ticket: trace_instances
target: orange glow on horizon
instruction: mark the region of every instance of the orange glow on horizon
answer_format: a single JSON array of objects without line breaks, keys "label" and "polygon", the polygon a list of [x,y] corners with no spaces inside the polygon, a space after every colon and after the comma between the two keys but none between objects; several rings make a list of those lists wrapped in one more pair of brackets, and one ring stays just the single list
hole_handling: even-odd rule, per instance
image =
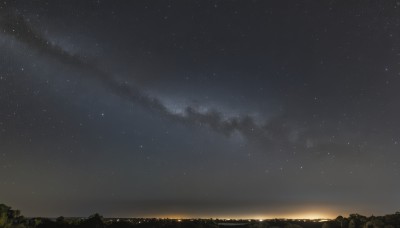
[{"label": "orange glow on horizon", "polygon": [[148,218],[175,219],[177,220],[182,219],[194,219],[198,218],[203,219],[211,219],[209,218],[218,219],[248,219],[257,220],[280,219],[310,219],[308,220],[317,219],[332,219],[336,218],[339,214],[333,212],[329,212],[321,210],[319,212],[311,211],[296,213],[285,213],[277,214],[279,213],[273,214],[269,213],[261,214],[263,213],[251,214],[245,214],[241,215],[235,214],[230,215],[226,214],[203,215],[181,214],[166,214],[150,216],[143,216]]},{"label": "orange glow on horizon", "polygon": [[149,218],[170,219],[211,219],[241,219],[245,220],[249,219],[254,220],[286,219],[305,219],[309,220],[318,219],[334,219],[340,215],[345,215],[349,213],[347,210],[342,210],[334,206],[316,205],[295,205],[290,207],[278,207],[272,210],[268,210],[256,209],[249,211],[250,210],[245,211],[248,213],[240,213],[240,209],[234,210],[230,212],[219,211],[213,208],[209,209],[216,212],[212,212],[200,211],[187,213],[183,210],[169,211],[165,211],[165,213],[145,214],[136,214],[135,217]]}]

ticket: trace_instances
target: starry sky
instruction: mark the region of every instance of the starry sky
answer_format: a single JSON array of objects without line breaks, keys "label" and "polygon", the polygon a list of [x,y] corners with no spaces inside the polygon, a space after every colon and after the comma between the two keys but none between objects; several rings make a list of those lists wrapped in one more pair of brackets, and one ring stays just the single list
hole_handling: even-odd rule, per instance
[{"label": "starry sky", "polygon": [[0,5],[0,201],[20,210],[27,216],[87,216],[97,211],[107,217],[240,217],[245,218],[300,217],[308,218],[346,216],[350,213],[381,215],[398,211],[400,203],[400,105],[400,1],[326,1],[308,0],[304,1],[164,0],[145,1],[79,0],[17,1],[1,0]]}]

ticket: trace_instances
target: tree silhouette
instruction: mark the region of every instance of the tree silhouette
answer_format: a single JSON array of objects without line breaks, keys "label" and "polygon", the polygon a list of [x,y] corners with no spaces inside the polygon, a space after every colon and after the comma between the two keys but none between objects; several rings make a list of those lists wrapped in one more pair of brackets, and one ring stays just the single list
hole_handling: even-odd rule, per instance
[{"label": "tree silhouette", "polygon": [[97,213],[87,217],[89,218],[85,220],[81,223],[80,227],[91,228],[104,228],[105,226],[104,222],[103,221],[103,217]]}]

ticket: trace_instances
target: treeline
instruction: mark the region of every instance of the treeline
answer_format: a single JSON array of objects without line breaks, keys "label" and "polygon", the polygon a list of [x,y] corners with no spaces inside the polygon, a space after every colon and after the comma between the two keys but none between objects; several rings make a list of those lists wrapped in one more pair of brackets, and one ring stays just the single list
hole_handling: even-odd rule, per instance
[{"label": "treeline", "polygon": [[19,210],[14,210],[10,207],[0,203],[0,228],[141,228],[152,228],[161,227],[166,228],[171,227],[192,228],[205,228],[228,227],[237,227],[260,228],[400,228],[400,211],[393,214],[382,216],[372,216],[368,217],[357,214],[351,214],[347,217],[339,216],[335,219],[323,222],[319,221],[305,220],[296,220],[274,219],[262,221],[252,220],[238,220],[230,221],[214,219],[185,219],[181,220],[171,219],[147,219],[143,218],[129,219],[111,219],[103,218],[100,214],[95,214],[86,218],[70,218],[58,217],[57,219],[41,218],[26,218],[22,216]]},{"label": "treeline", "polygon": [[350,214],[349,217],[338,216],[336,219],[329,221],[323,224],[322,228],[400,228],[400,212],[396,212],[395,214],[391,214],[383,216],[369,216],[369,217],[357,214]]}]

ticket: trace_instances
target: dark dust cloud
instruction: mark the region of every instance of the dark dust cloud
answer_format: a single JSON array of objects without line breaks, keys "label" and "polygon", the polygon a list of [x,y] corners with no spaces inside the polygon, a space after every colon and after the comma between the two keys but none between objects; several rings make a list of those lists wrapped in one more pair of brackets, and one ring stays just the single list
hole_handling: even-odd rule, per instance
[{"label": "dark dust cloud", "polygon": [[400,170],[400,1],[106,1],[6,1],[0,3],[0,201],[19,209],[27,216],[86,216],[97,211],[108,217],[263,217],[328,217],[355,212],[369,215],[391,213],[399,210]]}]

